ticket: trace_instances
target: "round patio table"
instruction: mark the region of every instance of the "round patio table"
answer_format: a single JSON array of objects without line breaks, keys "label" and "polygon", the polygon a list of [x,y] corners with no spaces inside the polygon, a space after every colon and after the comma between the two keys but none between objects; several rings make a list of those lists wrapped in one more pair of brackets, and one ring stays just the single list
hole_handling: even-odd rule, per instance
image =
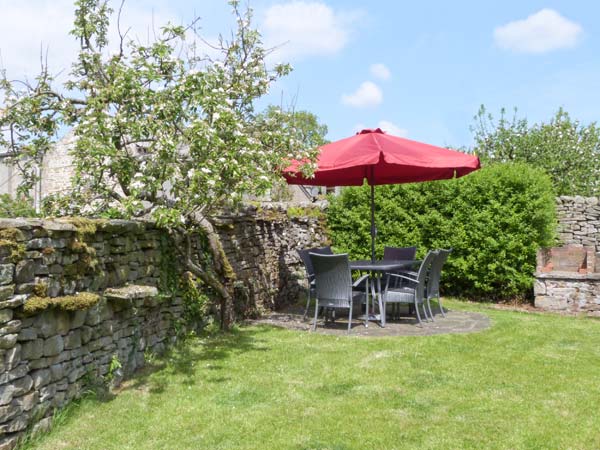
[{"label": "round patio table", "polygon": [[366,296],[366,308],[365,315],[358,318],[365,320],[365,326],[368,327],[368,321],[379,321],[381,327],[385,327],[386,321],[385,312],[385,308],[383,308],[382,291],[381,283],[383,275],[387,272],[392,272],[401,269],[406,269],[422,262],[419,260],[358,260],[349,262],[351,270],[364,271],[369,271],[372,282],[371,284],[372,298],[377,297],[380,314],[374,314],[374,305],[372,305],[372,310],[369,312],[369,296],[367,291]]}]

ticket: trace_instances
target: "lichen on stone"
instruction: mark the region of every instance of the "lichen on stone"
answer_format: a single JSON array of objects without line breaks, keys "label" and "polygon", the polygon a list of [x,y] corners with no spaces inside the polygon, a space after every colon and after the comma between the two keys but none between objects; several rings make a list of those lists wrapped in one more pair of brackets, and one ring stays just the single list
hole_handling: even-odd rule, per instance
[{"label": "lichen on stone", "polygon": [[26,248],[24,244],[19,241],[24,241],[24,235],[19,229],[13,228],[0,229],[0,248],[6,248],[9,252],[9,259],[12,263],[16,263],[25,257]]}]

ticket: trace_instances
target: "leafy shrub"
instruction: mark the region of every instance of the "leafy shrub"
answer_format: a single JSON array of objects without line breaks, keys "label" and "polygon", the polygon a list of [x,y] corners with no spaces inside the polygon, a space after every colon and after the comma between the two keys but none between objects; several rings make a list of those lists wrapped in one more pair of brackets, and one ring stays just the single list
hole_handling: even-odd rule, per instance
[{"label": "leafy shrub", "polygon": [[[491,165],[465,177],[451,180],[377,187],[375,200],[377,233],[376,253],[381,256],[385,245],[396,246],[418,245],[418,257],[422,257],[429,248],[454,248],[444,268],[442,282],[445,293],[479,299],[499,300],[527,296],[531,291],[537,248],[552,245],[555,238],[555,199],[550,179],[542,170],[533,168],[523,163]],[[350,253],[352,259],[370,258],[370,188],[366,185],[360,188],[345,188],[339,197],[332,197],[328,213],[328,224],[332,240],[337,251]]]}]

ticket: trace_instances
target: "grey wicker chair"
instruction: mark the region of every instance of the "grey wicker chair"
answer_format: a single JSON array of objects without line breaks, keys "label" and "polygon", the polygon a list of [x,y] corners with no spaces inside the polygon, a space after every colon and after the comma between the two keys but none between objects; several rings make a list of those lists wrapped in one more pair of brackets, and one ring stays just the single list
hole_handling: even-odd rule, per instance
[{"label": "grey wicker chair", "polygon": [[430,300],[435,298],[437,300],[440,311],[443,317],[446,317],[443,307],[439,291],[440,281],[442,268],[452,250],[453,249],[440,249],[436,258],[433,262],[431,268],[427,283],[427,292],[426,297],[429,310],[431,314]]},{"label": "grey wicker chair", "polygon": [[352,320],[352,312],[355,299],[361,298],[365,295],[363,291],[353,291],[353,288],[366,280],[368,292],[368,275],[365,275],[353,283],[351,275],[348,254],[328,255],[313,253],[309,253],[314,271],[316,289],[315,304],[315,312],[312,330],[316,330],[317,318],[319,306],[329,309],[349,308],[348,321],[348,334],[351,330]]},{"label": "grey wicker chair", "polygon": [[[437,255],[437,251],[429,251],[423,260],[415,276],[405,274],[389,273],[387,279],[384,293],[383,294],[383,308],[385,309],[388,304],[402,304],[413,305],[416,315],[418,323],[422,324],[419,306],[423,309],[425,319],[428,319],[426,307],[427,292],[426,287],[427,276],[433,262]],[[393,279],[400,279],[406,282],[406,284],[395,285]]]},{"label": "grey wicker chair", "polygon": [[303,262],[306,270],[307,278],[307,301],[303,317],[304,321],[306,319],[310,305],[311,297],[315,292],[314,270],[309,254],[310,253],[326,254],[330,255],[334,254],[330,246],[324,246],[326,247],[311,248],[307,249],[297,250],[298,255]]},{"label": "grey wicker chair", "polygon": [[[383,260],[391,261],[406,260],[414,260],[416,256],[417,246],[405,247],[398,247],[384,246]],[[416,268],[410,267],[393,271],[389,273],[403,274],[413,277],[417,275]],[[397,287],[402,284],[402,281],[397,278],[393,278],[391,281],[393,287]],[[394,304],[392,306],[392,314],[397,313],[396,307],[400,305]]]}]

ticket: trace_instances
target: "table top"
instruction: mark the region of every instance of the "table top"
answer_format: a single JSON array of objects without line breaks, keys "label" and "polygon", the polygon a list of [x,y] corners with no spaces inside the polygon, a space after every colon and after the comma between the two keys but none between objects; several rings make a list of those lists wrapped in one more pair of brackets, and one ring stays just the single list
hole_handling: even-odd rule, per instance
[{"label": "table top", "polygon": [[374,261],[368,260],[360,260],[356,261],[350,261],[350,268],[353,270],[378,271],[390,271],[398,269],[420,263],[420,260],[378,260]]}]

